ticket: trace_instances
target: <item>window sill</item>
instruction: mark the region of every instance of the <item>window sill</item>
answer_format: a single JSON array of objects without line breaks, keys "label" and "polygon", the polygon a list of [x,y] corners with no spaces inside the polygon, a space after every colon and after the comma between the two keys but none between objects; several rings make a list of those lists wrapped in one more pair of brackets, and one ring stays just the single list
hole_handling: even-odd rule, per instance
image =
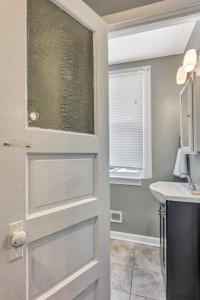
[{"label": "window sill", "polygon": [[122,178],[110,177],[110,184],[126,185],[139,186],[143,185],[142,184],[142,178]]}]

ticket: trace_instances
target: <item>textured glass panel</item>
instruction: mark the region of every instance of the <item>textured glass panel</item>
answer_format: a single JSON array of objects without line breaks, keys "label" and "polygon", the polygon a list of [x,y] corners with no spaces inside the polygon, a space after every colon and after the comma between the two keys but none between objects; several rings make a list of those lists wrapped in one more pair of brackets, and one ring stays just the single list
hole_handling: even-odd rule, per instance
[{"label": "textured glass panel", "polygon": [[87,133],[94,134],[94,96],[93,73],[93,33],[49,0],[28,0],[28,98],[28,122],[29,126],[51,129]]}]

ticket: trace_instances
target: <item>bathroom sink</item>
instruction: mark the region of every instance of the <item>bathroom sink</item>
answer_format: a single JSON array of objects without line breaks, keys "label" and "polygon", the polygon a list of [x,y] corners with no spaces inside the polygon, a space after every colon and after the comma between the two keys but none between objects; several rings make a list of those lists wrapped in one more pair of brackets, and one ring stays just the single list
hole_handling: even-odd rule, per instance
[{"label": "bathroom sink", "polygon": [[155,182],[157,183],[153,183],[150,185],[150,189],[152,193],[157,200],[162,203],[165,203],[166,200],[175,201],[188,202],[192,202],[196,203],[200,202],[200,194],[198,195],[194,195],[188,190],[187,189],[187,183],[173,182]]}]

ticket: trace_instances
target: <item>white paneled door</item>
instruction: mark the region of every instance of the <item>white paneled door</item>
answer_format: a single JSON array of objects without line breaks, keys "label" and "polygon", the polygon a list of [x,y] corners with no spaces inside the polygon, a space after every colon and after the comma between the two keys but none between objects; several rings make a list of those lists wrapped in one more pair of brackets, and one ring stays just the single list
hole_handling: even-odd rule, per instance
[{"label": "white paneled door", "polygon": [[109,188],[108,165],[108,104],[107,81],[107,31],[105,22],[80,0],[0,0],[0,34],[1,38],[0,57],[0,102],[1,106],[0,113],[0,300],[72,300],[110,300],[109,283]]}]

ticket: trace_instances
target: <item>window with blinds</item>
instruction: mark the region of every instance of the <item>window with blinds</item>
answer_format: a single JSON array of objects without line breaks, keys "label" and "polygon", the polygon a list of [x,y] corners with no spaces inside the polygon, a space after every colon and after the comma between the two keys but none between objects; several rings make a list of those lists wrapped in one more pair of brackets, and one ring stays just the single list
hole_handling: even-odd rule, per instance
[{"label": "window with blinds", "polygon": [[109,122],[110,132],[110,171],[111,177],[118,178],[125,178],[129,179],[134,178],[140,178],[144,176],[145,160],[145,138],[146,134],[145,130],[146,126],[146,107],[148,92],[148,84],[149,86],[148,77],[149,67],[142,67],[144,68],[139,68],[124,70],[111,71],[109,74],[110,118]]}]

